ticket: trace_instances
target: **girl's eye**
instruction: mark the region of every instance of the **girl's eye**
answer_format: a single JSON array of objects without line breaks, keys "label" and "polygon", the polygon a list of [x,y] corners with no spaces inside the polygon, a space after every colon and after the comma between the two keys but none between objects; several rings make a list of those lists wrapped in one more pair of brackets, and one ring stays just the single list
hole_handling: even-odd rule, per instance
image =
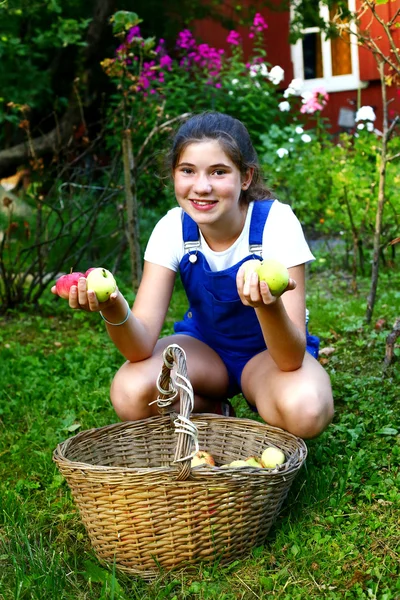
[{"label": "girl's eye", "polygon": [[193,172],[192,169],[185,167],[184,166],[181,170],[182,173],[187,174],[191,174]]},{"label": "girl's eye", "polygon": [[214,175],[215,174],[219,176],[223,175],[227,172],[226,171],[222,169],[218,169],[214,171]]}]

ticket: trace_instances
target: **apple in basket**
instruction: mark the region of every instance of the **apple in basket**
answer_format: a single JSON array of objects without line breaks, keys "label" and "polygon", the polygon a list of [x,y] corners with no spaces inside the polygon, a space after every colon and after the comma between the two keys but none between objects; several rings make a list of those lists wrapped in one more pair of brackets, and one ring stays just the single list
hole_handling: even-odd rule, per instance
[{"label": "apple in basket", "polygon": [[228,466],[231,468],[237,468],[248,467],[250,466],[245,460],[239,459],[231,462]]},{"label": "apple in basket", "polygon": [[247,458],[246,457],[245,461],[247,464],[247,466],[250,466],[256,468],[263,468],[264,465],[262,463],[260,459],[256,456],[251,456]]},{"label": "apple in basket", "polygon": [[264,467],[269,468],[275,468],[280,465],[284,463],[286,459],[285,454],[279,449],[271,446],[264,449],[264,450],[261,456],[261,460]]},{"label": "apple in basket", "polygon": [[212,455],[208,452],[204,450],[198,450],[193,456],[191,460],[191,468],[204,464],[211,466],[215,466],[215,461]]}]

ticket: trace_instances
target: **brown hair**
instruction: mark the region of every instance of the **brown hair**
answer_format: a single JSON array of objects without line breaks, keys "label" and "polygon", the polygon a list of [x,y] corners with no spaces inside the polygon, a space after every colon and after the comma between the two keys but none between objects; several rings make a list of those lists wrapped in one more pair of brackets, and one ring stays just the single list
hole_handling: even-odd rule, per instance
[{"label": "brown hair", "polygon": [[209,140],[218,140],[226,154],[239,170],[243,177],[250,167],[254,170],[251,184],[248,189],[242,191],[239,202],[243,205],[247,205],[252,201],[271,197],[272,193],[265,185],[257,154],[246,128],[241,121],[223,113],[215,112],[203,112],[188,119],[176,132],[168,159],[170,170],[174,171],[184,150],[189,144]]}]

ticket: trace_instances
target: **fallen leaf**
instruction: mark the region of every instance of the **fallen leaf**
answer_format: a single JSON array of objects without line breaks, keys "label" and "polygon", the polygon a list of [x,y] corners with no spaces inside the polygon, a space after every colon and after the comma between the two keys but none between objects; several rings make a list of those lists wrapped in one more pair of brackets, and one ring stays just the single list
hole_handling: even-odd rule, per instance
[{"label": "fallen leaf", "polygon": [[383,329],[383,328],[386,323],[386,319],[382,318],[381,318],[377,320],[374,327],[375,327],[375,330],[379,330]]},{"label": "fallen leaf", "polygon": [[335,348],[333,347],[325,347],[321,349],[320,348],[319,353],[324,355],[327,356],[331,355],[335,350]]}]

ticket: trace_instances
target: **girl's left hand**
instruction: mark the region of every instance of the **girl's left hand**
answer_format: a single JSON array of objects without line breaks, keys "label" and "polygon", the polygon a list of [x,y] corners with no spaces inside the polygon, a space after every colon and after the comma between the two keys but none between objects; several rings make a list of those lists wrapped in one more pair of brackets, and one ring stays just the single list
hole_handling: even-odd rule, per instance
[{"label": "girl's left hand", "polygon": [[288,285],[281,295],[276,296],[272,295],[267,284],[263,280],[260,283],[257,272],[252,272],[245,282],[245,271],[244,266],[241,266],[238,271],[236,280],[238,293],[243,304],[255,308],[274,304],[282,294],[296,288],[296,281],[293,279],[289,279]]}]

